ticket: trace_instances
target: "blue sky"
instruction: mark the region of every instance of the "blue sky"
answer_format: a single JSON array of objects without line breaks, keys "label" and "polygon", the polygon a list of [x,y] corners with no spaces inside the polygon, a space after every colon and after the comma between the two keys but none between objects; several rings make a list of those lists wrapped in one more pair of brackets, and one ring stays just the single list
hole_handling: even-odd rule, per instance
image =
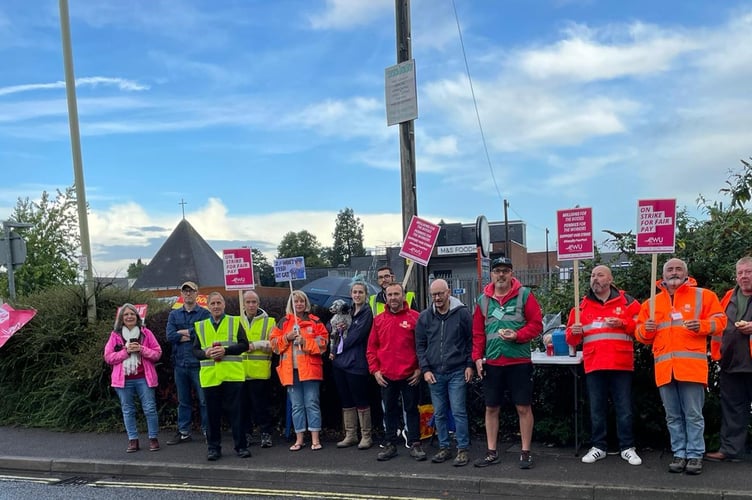
[{"label": "blue sky", "polygon": [[[393,0],[70,0],[71,27],[95,274],[124,274],[130,261],[149,260],[181,219],[181,199],[185,200],[186,217],[216,250],[250,244],[271,256],[285,232],[307,229],[329,246],[337,212],[349,206],[364,223],[366,247],[402,241],[398,127],[387,127],[384,98],[384,69],[396,63]],[[412,48],[417,67],[419,118],[415,121],[418,215],[432,221],[473,222],[480,213],[492,220],[503,220],[503,199],[510,201],[509,218],[526,221],[529,250],[544,250],[546,227],[554,249],[556,210],[580,205],[593,207],[596,240],[606,239],[602,229],[633,230],[638,198],[677,198],[679,205],[694,209],[699,194],[713,201],[740,159],[752,156],[752,2],[544,0],[412,0]],[[9,216],[19,197],[35,197],[73,184],[57,0],[6,0],[0,4],[0,164],[0,219]],[[457,12],[486,143],[481,140],[453,7]]]}]

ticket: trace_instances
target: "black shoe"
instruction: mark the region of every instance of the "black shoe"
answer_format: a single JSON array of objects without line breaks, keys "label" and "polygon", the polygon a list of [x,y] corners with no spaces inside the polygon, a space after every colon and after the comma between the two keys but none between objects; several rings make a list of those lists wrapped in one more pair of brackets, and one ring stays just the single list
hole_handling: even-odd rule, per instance
[{"label": "black shoe", "polygon": [[474,465],[476,467],[485,467],[496,464],[500,463],[500,458],[497,451],[488,450],[486,454],[483,458],[475,460]]},{"label": "black shoe", "polygon": [[519,469],[530,469],[534,467],[534,461],[530,452],[531,451],[522,451],[520,456],[519,463]]},{"label": "black shoe", "polygon": [[251,452],[247,448],[244,448],[237,450],[237,456],[241,458],[247,458],[251,457]]},{"label": "black shoe", "polygon": [[268,433],[262,433],[261,436],[261,448],[269,448],[273,446],[272,443],[272,439],[270,434]]},{"label": "black shoe", "polygon": [[384,449],[377,454],[377,461],[387,461],[394,457],[398,454],[396,445],[389,443],[385,445]]},{"label": "black shoe", "polygon": [[207,460],[210,461],[216,461],[220,459],[221,457],[221,452],[217,450],[209,450],[207,454]]},{"label": "black shoe", "polygon": [[192,441],[192,436],[189,434],[184,434],[180,432],[177,432],[174,437],[167,441],[166,442],[167,445],[175,445]]},{"label": "black shoe", "polygon": [[672,461],[668,467],[669,472],[676,473],[680,473],[684,471],[687,465],[687,459],[675,456],[674,456]]},{"label": "black shoe", "polygon": [[702,473],[703,466],[702,459],[698,458],[691,458],[687,460],[685,471],[686,475],[698,475]]}]

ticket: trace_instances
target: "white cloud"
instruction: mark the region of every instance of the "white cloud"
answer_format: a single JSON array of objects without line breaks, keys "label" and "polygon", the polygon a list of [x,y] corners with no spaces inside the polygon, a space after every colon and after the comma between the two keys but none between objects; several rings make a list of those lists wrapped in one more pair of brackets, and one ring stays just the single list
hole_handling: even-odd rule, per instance
[{"label": "white cloud", "polygon": [[[117,78],[98,76],[93,77],[76,78],[76,87],[91,87],[95,88],[99,86],[114,86],[123,91],[140,91],[149,90],[149,86],[136,81],[122,78]],[[2,87],[0,87],[0,96],[40,90],[65,89],[65,81],[56,81],[58,82],[46,83],[26,84]]]},{"label": "white cloud", "polygon": [[390,0],[326,0],[326,5],[324,11],[310,16],[309,20],[312,28],[317,29],[348,29],[373,22],[375,18],[381,17],[394,12],[394,2]]}]

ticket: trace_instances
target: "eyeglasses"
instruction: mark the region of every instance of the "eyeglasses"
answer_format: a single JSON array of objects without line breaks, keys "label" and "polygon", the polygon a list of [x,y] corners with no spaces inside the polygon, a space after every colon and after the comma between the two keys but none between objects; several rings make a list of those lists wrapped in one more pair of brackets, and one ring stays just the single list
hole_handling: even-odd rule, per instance
[{"label": "eyeglasses", "polygon": [[431,293],[430,292],[430,296],[433,298],[438,298],[443,296],[448,292],[447,290],[439,292]]},{"label": "eyeglasses", "polygon": [[378,280],[379,279],[384,279],[389,278],[394,275],[390,274],[385,274],[383,275],[377,275]]},{"label": "eyeglasses", "polygon": [[508,268],[497,268],[490,271],[494,274],[508,274],[512,272],[512,270]]}]

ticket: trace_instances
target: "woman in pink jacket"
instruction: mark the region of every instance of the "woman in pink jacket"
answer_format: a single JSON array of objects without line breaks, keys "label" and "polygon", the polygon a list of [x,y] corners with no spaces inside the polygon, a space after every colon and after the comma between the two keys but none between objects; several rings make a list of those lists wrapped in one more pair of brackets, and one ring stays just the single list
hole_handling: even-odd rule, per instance
[{"label": "woman in pink jacket", "polygon": [[149,451],[156,451],[160,449],[158,438],[159,425],[154,387],[159,384],[154,363],[161,358],[161,348],[151,331],[145,328],[135,306],[126,302],[119,310],[113,330],[104,350],[104,359],[112,367],[111,384],[117,393],[120,400],[125,426],[129,440],[126,452],[131,453],[139,450],[138,431],[136,417],[135,396],[139,398],[147,423],[148,434],[150,442]]}]

